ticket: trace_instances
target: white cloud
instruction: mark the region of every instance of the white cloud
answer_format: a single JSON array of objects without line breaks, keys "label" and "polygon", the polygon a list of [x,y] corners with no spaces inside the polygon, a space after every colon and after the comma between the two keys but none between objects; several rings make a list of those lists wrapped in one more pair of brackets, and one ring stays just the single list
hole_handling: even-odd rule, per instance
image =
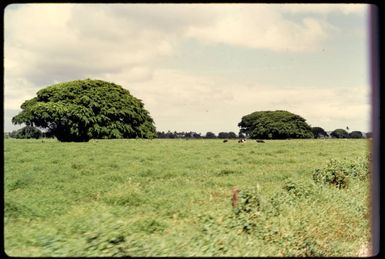
[{"label": "white cloud", "polygon": [[323,3],[319,4],[292,4],[280,5],[281,10],[285,12],[296,13],[315,13],[322,14],[337,13],[341,13],[344,15],[363,15],[368,9],[369,4],[357,4],[349,3],[341,4],[343,3],[337,4],[328,4]]},{"label": "white cloud", "polygon": [[327,37],[327,26],[325,23],[309,17],[304,18],[301,22],[295,22],[284,18],[279,11],[266,5],[241,5],[235,10],[229,6],[223,6],[220,19],[213,20],[212,24],[204,27],[193,26],[188,29],[187,36],[201,40],[210,43],[220,43],[242,47],[268,49],[275,51],[292,51],[297,52],[310,51],[316,49]]},{"label": "white cloud", "polygon": [[37,87],[59,81],[78,79],[90,75],[106,74],[131,73],[133,78],[138,78],[138,68],[147,75],[152,74],[156,64],[161,58],[173,56],[175,49],[187,38],[192,38],[211,44],[221,43],[238,47],[259,48],[277,51],[308,51],[314,49],[327,38],[328,24],[307,16],[301,22],[294,22],[286,19],[281,15],[280,10],[270,5],[250,4],[188,4],[182,5],[162,4],[156,5],[142,4],[21,4],[14,8],[7,8],[5,14],[5,73],[10,77],[26,79]]},{"label": "white cloud", "polygon": [[7,11],[5,21],[5,69],[9,76],[24,76],[37,85],[50,83],[56,80],[70,80],[83,77],[88,74],[113,73],[124,70],[136,77],[138,73],[138,68],[147,66],[147,70],[151,68],[148,64],[165,55],[169,55],[172,51],[172,47],[165,37],[156,32],[152,33],[136,28],[135,24],[120,23],[112,16],[104,15],[102,5],[95,6],[91,12],[88,6],[80,5],[41,4],[35,5],[24,5],[20,8]]},{"label": "white cloud", "polygon": [[[210,130],[237,130],[236,125],[244,114],[258,110],[287,108],[317,122],[331,120],[335,122],[345,119],[358,120],[365,117],[368,105],[353,94],[343,94],[335,90],[326,91],[306,88],[284,89],[273,86],[266,86],[255,83],[248,85],[240,80],[237,84],[211,76],[198,76],[192,73],[164,69],[161,62],[168,57],[173,57],[177,48],[186,40],[193,39],[206,44],[222,44],[241,48],[262,49],[279,53],[294,52],[311,52],[323,44],[334,30],[333,26],[324,18],[312,14],[319,13],[361,14],[366,9],[365,5],[305,5],[223,4],[185,4],[181,5],[163,4],[21,4],[5,9],[4,24],[4,57],[5,89],[4,104],[5,110],[18,109],[22,102],[33,97],[39,88],[58,82],[90,77],[114,82],[126,87],[136,96],[142,99],[160,127],[166,130],[169,124],[176,130],[199,128]],[[287,13],[301,13],[301,19],[289,19]]]},{"label": "white cloud", "polygon": [[[331,130],[349,125],[350,129],[367,130],[369,126],[368,121],[370,111],[369,92],[369,86],[358,86],[347,88],[338,86],[326,89],[314,88],[308,86],[284,88],[273,85],[263,85],[256,83],[251,84],[235,80],[231,82],[219,77],[209,76],[199,76],[175,70],[158,69],[150,80],[133,83],[122,73],[115,81],[130,90],[133,95],[143,100],[146,108],[155,119],[158,130],[178,130],[182,131],[200,129],[205,132],[210,131],[217,132],[225,130],[238,132],[237,124],[243,116],[255,111],[266,110],[287,110],[302,116],[313,126],[321,126],[327,130]],[[366,124],[365,128],[361,127]]]}]

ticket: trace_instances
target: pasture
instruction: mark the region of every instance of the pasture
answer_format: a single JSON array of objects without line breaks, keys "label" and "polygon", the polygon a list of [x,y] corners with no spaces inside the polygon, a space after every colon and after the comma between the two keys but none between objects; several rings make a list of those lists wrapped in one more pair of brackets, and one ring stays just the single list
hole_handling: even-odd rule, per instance
[{"label": "pasture", "polygon": [[[208,140],[155,139],[151,140],[92,140],[87,143],[62,143],[55,140],[26,140],[4,139],[4,238],[5,252],[10,256],[226,256],[356,256],[361,248],[367,246],[370,234],[368,204],[369,180],[351,177],[347,188],[339,189],[333,186],[318,184],[312,180],[313,170],[324,168],[331,159],[353,163],[366,158],[369,152],[368,139],[288,140],[266,140],[264,144],[249,140],[244,143],[232,139],[225,143],[220,139]],[[232,207],[233,188],[241,190],[237,208]]]}]

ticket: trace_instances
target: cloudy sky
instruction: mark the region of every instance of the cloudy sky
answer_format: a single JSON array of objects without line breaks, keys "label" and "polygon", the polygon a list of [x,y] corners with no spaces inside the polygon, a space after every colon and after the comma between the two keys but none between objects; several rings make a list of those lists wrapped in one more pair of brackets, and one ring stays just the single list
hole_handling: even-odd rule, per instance
[{"label": "cloudy sky", "polygon": [[24,100],[34,97],[39,89],[59,82],[90,78],[113,82],[126,88],[136,97],[142,99],[154,120],[158,131],[195,131],[201,133],[227,131],[239,132],[237,125],[243,116],[255,111],[274,110],[286,110],[302,116],[312,126],[319,126],[328,131],[349,126],[350,130],[370,131],[370,94],[368,58],[368,6],[363,4],[130,4],[13,4],[6,7],[4,15],[4,131],[9,131],[22,127],[11,123],[11,118],[18,113]]}]

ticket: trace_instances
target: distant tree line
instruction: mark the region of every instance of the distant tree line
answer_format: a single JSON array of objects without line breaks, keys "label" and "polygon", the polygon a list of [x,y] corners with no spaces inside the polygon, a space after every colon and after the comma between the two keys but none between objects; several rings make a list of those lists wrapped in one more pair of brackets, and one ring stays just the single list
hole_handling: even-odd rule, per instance
[{"label": "distant tree line", "polygon": [[364,133],[360,131],[354,131],[350,132],[350,133],[345,130],[340,128],[333,131],[328,134],[325,130],[320,127],[312,127],[312,132],[314,136],[314,138],[350,138],[354,139],[363,138],[369,138],[373,137],[371,132]]},{"label": "distant tree line", "polygon": [[242,117],[238,125],[240,129],[239,134],[232,132],[219,132],[217,136],[212,132],[207,132],[205,136],[193,131],[185,132],[170,131],[164,132],[156,131],[155,124],[149,113],[144,107],[142,100],[132,96],[128,90],[117,84],[100,80],[84,79],[58,83],[39,90],[34,98],[24,101],[20,107],[22,111],[12,118],[12,123],[28,125],[21,129],[11,132],[3,137],[22,138],[34,138],[53,137],[62,142],[86,142],[92,139],[151,138],[216,139],[234,139],[238,138],[261,139],[293,139],[316,138],[357,138],[370,137],[371,133],[363,135],[360,131],[353,131],[349,133],[343,129],[337,129],[329,134],[319,127],[311,127],[304,118],[298,115],[284,110],[268,111],[256,111]]},{"label": "distant tree line", "polygon": [[234,132],[219,132],[217,136],[214,132],[208,132],[204,135],[192,131],[188,132],[166,131],[168,132],[160,131],[162,132],[157,132],[157,138],[168,138],[172,139],[176,138],[195,139],[217,139],[215,138],[222,139],[228,139],[245,138],[245,135],[241,133],[238,135]]},{"label": "distant tree line", "polygon": [[[193,131],[185,132],[169,131],[165,132],[163,131],[159,132],[160,131],[156,132],[156,137],[162,139],[227,139],[248,138],[245,134],[241,132],[238,135],[234,132],[219,132],[217,136],[214,132],[208,132],[204,135]],[[323,128],[319,127],[312,127],[311,129],[314,138],[349,138],[353,139],[364,138],[372,138],[372,133],[370,132],[364,133],[360,131],[353,131],[349,133],[343,129],[337,129],[331,132],[326,132]],[[29,139],[54,138],[53,134],[49,132],[43,132],[37,128],[32,126],[28,125],[20,129],[4,134],[4,138]]]}]

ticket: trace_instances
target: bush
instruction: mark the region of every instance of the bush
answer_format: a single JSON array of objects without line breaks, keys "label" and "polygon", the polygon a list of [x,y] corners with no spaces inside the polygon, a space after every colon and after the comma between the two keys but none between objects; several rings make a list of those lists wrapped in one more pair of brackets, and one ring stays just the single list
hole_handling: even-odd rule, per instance
[{"label": "bush", "polygon": [[313,180],[317,183],[321,183],[326,184],[333,185],[339,188],[344,188],[348,187],[349,179],[354,179],[363,180],[367,178],[369,173],[369,165],[370,153],[368,157],[362,158],[358,158],[353,161],[338,161],[334,159],[329,160],[327,166],[323,169],[315,169],[313,173]]},{"label": "bush", "polygon": [[354,161],[355,162],[345,163],[345,174],[355,179],[361,180],[365,180],[368,178],[369,174],[369,164],[371,161],[371,155],[370,153],[367,157],[358,158]]},{"label": "bush", "polygon": [[226,138],[233,139],[237,138],[237,135],[233,132],[220,132],[219,131],[218,138],[223,139],[228,139]]},{"label": "bush", "polygon": [[363,138],[363,134],[359,131],[354,131],[350,133],[349,134],[349,138]]},{"label": "bush", "polygon": [[346,188],[348,186],[348,182],[349,180],[346,174],[345,174],[343,166],[335,160],[330,160],[330,161],[325,169],[316,169],[313,173],[313,179],[316,183],[320,183],[332,185],[340,189],[342,188]]},{"label": "bush", "polygon": [[308,197],[314,193],[314,189],[312,188],[315,186],[312,186],[303,182],[291,180],[288,181],[283,184],[283,189],[285,190],[291,195],[298,198],[307,197]]},{"label": "bush", "polygon": [[250,233],[256,226],[257,221],[256,221],[259,216],[261,212],[261,196],[256,188],[246,188],[239,191],[238,199],[235,203],[237,207],[233,207],[234,216],[232,222],[231,227],[241,228],[242,232]]},{"label": "bush", "polygon": [[343,129],[337,129],[335,130],[331,133],[331,137],[338,138],[348,138],[349,136],[348,132]]},{"label": "bush", "polygon": [[207,132],[205,136],[205,138],[209,139],[213,139],[217,137],[216,136],[213,132]]},{"label": "bush", "polygon": [[312,127],[311,130],[314,136],[314,138],[328,137],[328,135],[324,129],[320,127]]},{"label": "bush", "polygon": [[9,134],[9,137],[20,139],[33,139],[31,138],[38,139],[42,137],[43,137],[43,133],[38,129],[32,126],[26,126],[18,130],[14,131]]}]

